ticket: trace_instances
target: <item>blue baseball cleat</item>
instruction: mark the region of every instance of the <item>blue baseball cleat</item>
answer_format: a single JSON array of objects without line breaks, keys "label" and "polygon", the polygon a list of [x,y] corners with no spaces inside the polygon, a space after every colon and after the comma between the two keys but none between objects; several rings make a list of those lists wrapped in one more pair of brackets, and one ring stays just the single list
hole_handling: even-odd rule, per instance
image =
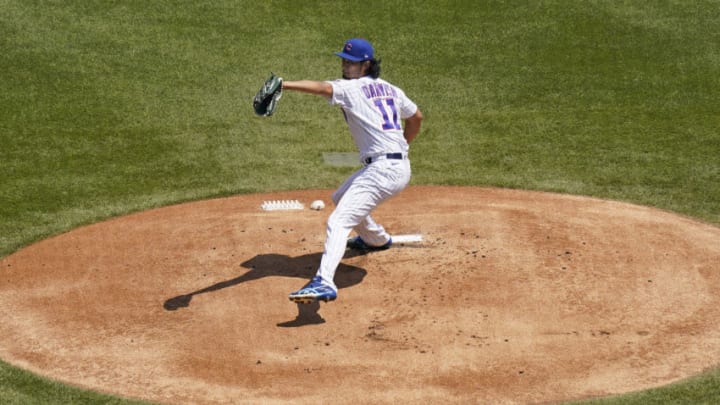
[{"label": "blue baseball cleat", "polygon": [[290,294],[289,295],[289,300],[297,303],[308,304],[317,301],[324,301],[326,302],[335,300],[337,297],[337,293],[334,287],[324,283],[324,282],[321,276],[315,276],[310,282],[301,289]]},{"label": "blue baseball cleat", "polygon": [[379,246],[373,246],[369,245],[362,240],[360,236],[356,236],[355,238],[352,238],[347,241],[347,248],[364,251],[370,251],[385,250],[391,247],[392,243],[392,237],[386,244]]}]

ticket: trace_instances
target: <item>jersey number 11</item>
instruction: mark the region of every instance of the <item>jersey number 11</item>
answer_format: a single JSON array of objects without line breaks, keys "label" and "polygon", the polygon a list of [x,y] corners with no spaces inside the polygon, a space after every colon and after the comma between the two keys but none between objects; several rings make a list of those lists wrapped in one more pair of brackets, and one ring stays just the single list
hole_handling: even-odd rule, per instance
[{"label": "jersey number 11", "polygon": [[[382,126],[383,130],[390,130],[395,129],[399,130],[402,128],[400,124],[398,114],[394,102],[394,98],[386,98],[384,99],[375,99],[374,103],[381,113],[384,121]],[[385,105],[391,109],[392,115],[392,122],[386,110]]]}]

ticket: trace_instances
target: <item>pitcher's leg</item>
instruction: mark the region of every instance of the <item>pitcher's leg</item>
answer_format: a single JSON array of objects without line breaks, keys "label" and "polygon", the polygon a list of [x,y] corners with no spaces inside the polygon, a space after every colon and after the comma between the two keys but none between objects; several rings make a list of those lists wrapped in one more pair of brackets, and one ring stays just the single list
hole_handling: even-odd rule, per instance
[{"label": "pitcher's leg", "polygon": [[344,181],[332,195],[331,198],[336,207],[347,191],[352,185],[356,178],[363,175],[366,168],[361,168],[355,172]]},{"label": "pitcher's leg", "polygon": [[401,191],[408,184],[410,177],[410,167],[407,161],[389,163],[381,161],[371,166],[363,168],[351,176],[333,195],[333,199],[336,203],[336,207],[327,222],[327,232],[324,252],[316,275],[310,283],[301,289],[290,294],[289,299],[296,302],[306,302],[310,300],[334,300],[338,294],[334,279],[337,268],[344,255],[348,237],[351,230],[363,223],[360,229],[361,233],[366,230],[373,233],[378,237],[387,233],[368,216],[379,204]]},{"label": "pitcher's leg", "polygon": [[374,246],[381,246],[386,244],[390,240],[390,236],[382,226],[374,221],[372,217],[368,214],[356,227],[355,225],[354,230],[367,245]]},{"label": "pitcher's leg", "polygon": [[[409,161],[392,161],[388,160],[379,162],[369,170],[369,174],[373,179],[376,188],[383,196],[382,200],[378,200],[377,204],[397,194],[405,188],[409,181],[411,172]],[[365,244],[376,247],[386,245],[390,240],[390,236],[382,226],[374,221],[369,214],[354,227],[355,231]]]},{"label": "pitcher's leg", "polygon": [[329,283],[333,283],[335,272],[344,255],[348,236],[353,228],[366,218],[369,214],[384,198],[378,201],[379,194],[372,192],[368,192],[363,185],[353,185],[348,189],[327,221],[327,231],[324,251],[317,274]]}]

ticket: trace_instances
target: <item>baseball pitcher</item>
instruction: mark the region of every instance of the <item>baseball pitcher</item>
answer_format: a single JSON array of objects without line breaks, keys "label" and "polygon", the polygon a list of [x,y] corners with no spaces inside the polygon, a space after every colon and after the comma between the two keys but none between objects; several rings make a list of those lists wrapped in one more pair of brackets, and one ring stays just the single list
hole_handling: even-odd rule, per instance
[{"label": "baseball pitcher", "polygon": [[[269,117],[274,111],[283,90],[299,91],[324,97],[333,105],[339,106],[343,113],[353,139],[359,151],[362,167],[348,178],[334,193],[332,197],[335,207],[327,222],[327,232],[323,255],[317,272],[311,281],[298,291],[290,293],[289,300],[299,303],[311,303],[319,300],[331,301],[337,298],[337,288],[334,282],[335,272],[347,248],[366,251],[388,249],[392,243],[392,238],[384,228],[373,220],[370,214],[378,205],[402,191],[410,181],[411,171],[409,156],[409,144],[419,133],[423,116],[416,104],[398,87],[380,78],[380,61],[375,58],[372,44],[365,39],[355,38],[347,41],[340,52],[334,53],[342,59],[342,79],[330,81],[314,81],[310,80],[286,81],[273,74],[259,91],[253,102],[256,114]],[[355,238],[347,239],[353,230],[358,234]]]}]

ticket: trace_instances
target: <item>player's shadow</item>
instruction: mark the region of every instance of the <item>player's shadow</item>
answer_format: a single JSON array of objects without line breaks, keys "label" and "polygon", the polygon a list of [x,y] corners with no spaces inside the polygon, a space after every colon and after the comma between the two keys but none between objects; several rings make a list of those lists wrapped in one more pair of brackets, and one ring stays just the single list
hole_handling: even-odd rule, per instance
[{"label": "player's shadow", "polygon": [[[315,275],[322,253],[315,253],[296,257],[277,254],[260,254],[240,265],[250,270],[238,277],[216,283],[198,290],[168,299],[163,306],[166,311],[173,311],[189,306],[194,296],[212,292],[231,287],[250,281],[266,277],[293,277],[308,281]],[[294,327],[312,324],[325,323],[324,319],[318,314],[319,303],[312,304],[297,304],[298,314],[294,320],[277,324],[281,327]],[[360,283],[368,272],[364,269],[342,263],[338,266],[334,282],[339,289],[350,287]]]}]

